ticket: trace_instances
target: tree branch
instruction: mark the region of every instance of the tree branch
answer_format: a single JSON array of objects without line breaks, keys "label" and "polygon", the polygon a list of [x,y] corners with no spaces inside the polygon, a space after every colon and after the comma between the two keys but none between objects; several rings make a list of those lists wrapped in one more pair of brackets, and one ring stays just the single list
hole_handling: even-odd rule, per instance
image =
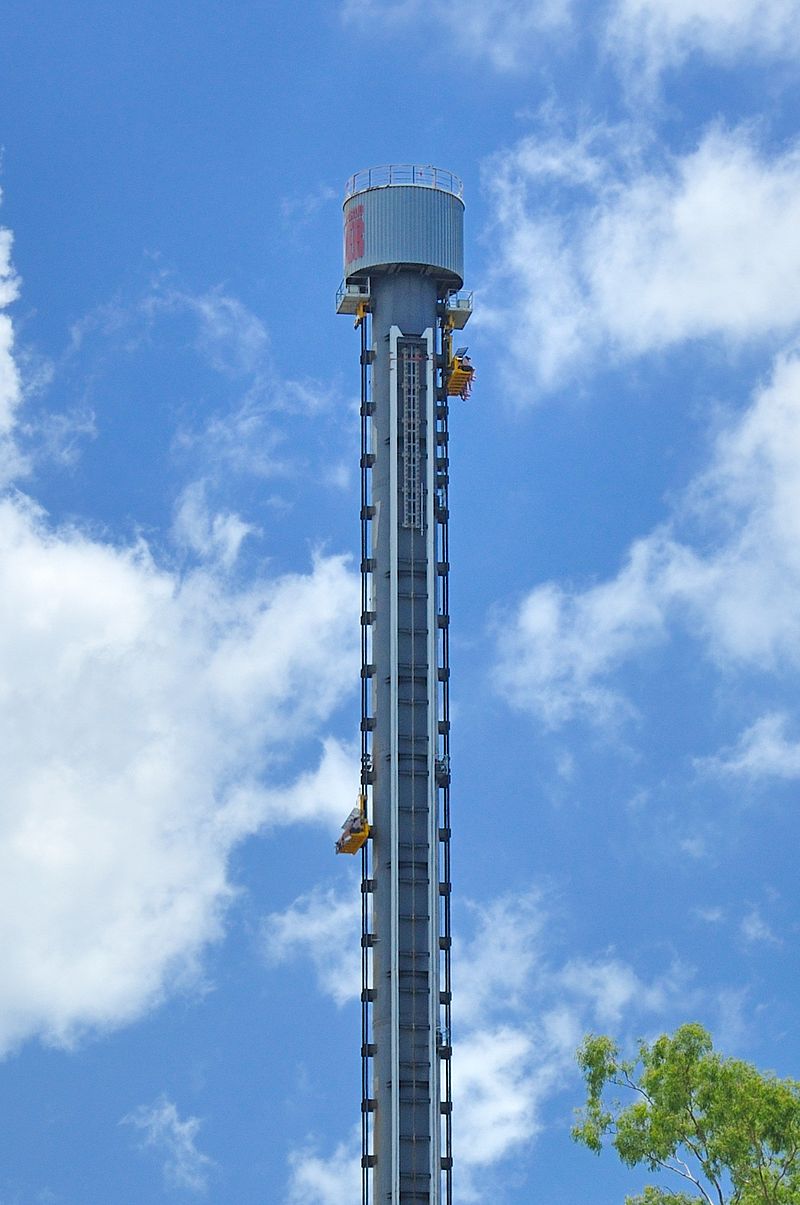
[{"label": "tree branch", "polygon": [[654,1103],[650,1095],[637,1083],[632,1079],[627,1072],[623,1072],[623,1080],[616,1079],[612,1081],[616,1086],[629,1088],[637,1093],[647,1101],[652,1107]]},{"label": "tree branch", "polygon": [[657,1165],[678,1175],[692,1183],[700,1192],[708,1205],[714,1205],[714,1202],[702,1184],[691,1172],[687,1164],[676,1157],[676,1161],[682,1166],[684,1170],[667,1161],[659,1159],[653,1159]]},{"label": "tree branch", "polygon": [[696,1115],[692,1106],[690,1093],[690,1102],[687,1106],[687,1111],[700,1141],[702,1154],[689,1139],[684,1139],[684,1145],[691,1150],[703,1167],[704,1171],[713,1185],[718,1198],[719,1205],[725,1205],[722,1188],[717,1177],[709,1166],[712,1161],[704,1128],[700,1120]]},{"label": "tree branch", "polygon": [[776,1182],[776,1188],[786,1175],[789,1170],[792,1166],[798,1153],[798,1144],[794,1143],[788,1152],[784,1164],[783,1169],[778,1176]]}]

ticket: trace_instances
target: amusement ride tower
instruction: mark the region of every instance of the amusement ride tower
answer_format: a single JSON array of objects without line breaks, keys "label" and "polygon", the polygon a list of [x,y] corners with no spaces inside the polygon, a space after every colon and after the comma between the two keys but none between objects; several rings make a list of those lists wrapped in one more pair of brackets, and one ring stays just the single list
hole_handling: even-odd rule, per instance
[{"label": "amusement ride tower", "polygon": [[361,786],[357,805],[343,827],[337,851],[362,855],[362,1205],[452,1205],[450,902],[449,615],[448,582],[448,408],[451,395],[468,396],[473,371],[464,347],[452,352],[453,331],[463,329],[471,312],[471,298],[458,295],[463,283],[463,207],[461,182],[450,173],[428,166],[394,165],[357,173],[347,184],[344,206],[344,280],[337,296],[337,312],[353,315],[361,336],[361,509],[362,645]]}]

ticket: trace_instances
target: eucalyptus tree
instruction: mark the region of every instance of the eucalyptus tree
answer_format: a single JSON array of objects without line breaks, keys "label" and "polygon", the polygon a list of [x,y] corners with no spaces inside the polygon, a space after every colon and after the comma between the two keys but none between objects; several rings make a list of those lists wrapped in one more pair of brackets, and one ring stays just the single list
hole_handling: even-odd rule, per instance
[{"label": "eucalyptus tree", "polygon": [[607,1138],[625,1165],[645,1167],[667,1185],[648,1185],[638,1195],[625,1198],[629,1205],[800,1205],[800,1083],[763,1072],[746,1062],[715,1052],[709,1033],[700,1024],[687,1024],[651,1043],[640,1042],[636,1058],[624,1059],[611,1037],[587,1035],[577,1055],[586,1082],[587,1098],[573,1129],[573,1138],[599,1154]]}]

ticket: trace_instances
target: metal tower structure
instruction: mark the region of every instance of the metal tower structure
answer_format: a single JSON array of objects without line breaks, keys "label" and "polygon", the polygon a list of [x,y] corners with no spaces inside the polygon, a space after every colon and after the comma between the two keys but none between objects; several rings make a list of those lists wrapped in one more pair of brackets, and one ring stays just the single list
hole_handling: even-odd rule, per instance
[{"label": "metal tower structure", "polygon": [[463,328],[471,312],[471,298],[458,295],[463,283],[463,206],[461,182],[450,173],[430,167],[392,165],[358,173],[348,181],[344,203],[344,280],[337,296],[337,312],[353,315],[361,336],[361,786],[357,805],[343,827],[338,852],[362,854],[362,1205],[452,1205],[450,900],[449,613],[448,580],[448,397],[468,394],[473,371],[465,349],[452,350],[452,331]]}]

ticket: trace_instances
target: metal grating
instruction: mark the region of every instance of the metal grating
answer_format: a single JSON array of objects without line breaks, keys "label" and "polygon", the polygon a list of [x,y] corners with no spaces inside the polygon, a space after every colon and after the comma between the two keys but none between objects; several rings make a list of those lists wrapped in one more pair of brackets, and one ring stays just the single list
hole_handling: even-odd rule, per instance
[{"label": "metal grating", "polygon": [[421,438],[421,415],[424,404],[424,367],[426,359],[424,344],[405,341],[398,346],[400,357],[401,411],[401,427],[403,467],[402,486],[403,526],[422,531],[423,521],[423,472]]}]

